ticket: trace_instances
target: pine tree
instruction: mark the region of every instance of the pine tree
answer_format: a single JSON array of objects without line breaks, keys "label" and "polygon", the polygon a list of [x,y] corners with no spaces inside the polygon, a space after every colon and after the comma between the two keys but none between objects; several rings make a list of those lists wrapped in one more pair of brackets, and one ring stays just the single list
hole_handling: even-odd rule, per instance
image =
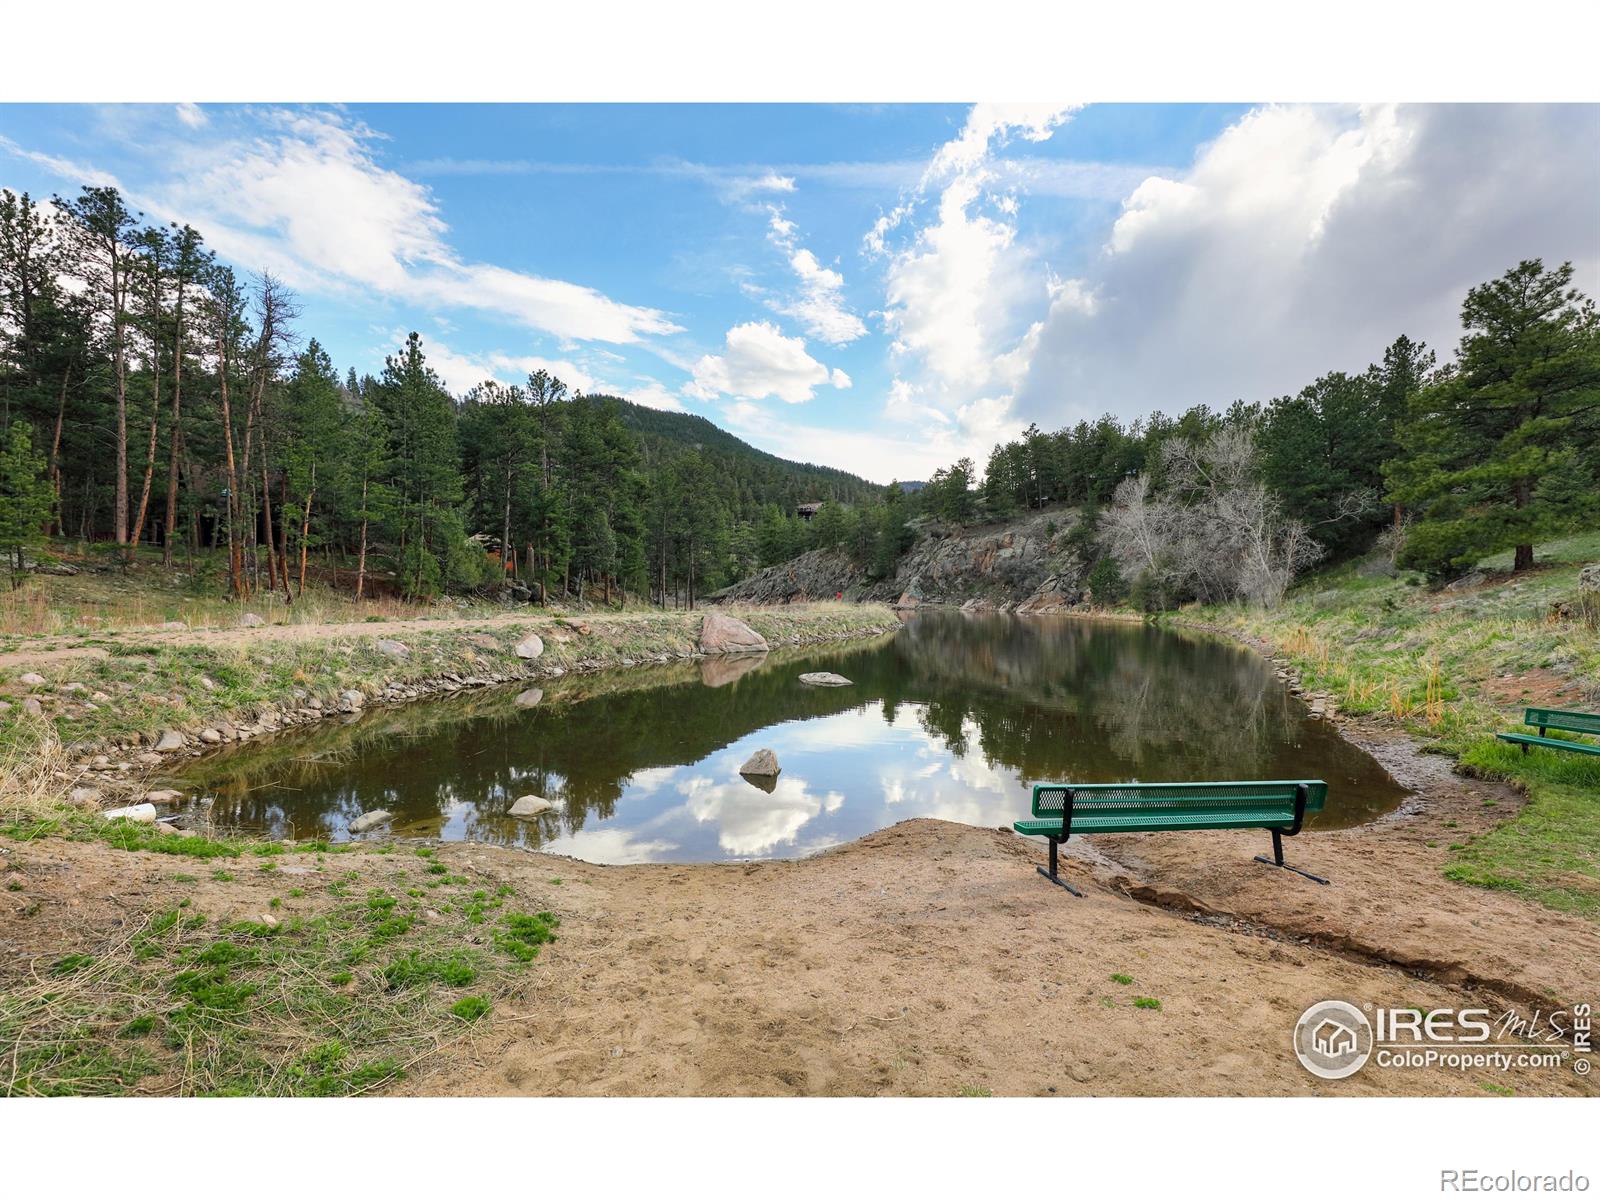
[{"label": "pine tree", "polygon": [[1600,514],[1600,320],[1593,302],[1571,286],[1571,263],[1547,271],[1540,260],[1529,260],[1494,281],[1470,289],[1462,310],[1463,335],[1456,363],[1414,397],[1402,442],[1410,453],[1392,462],[1389,473],[1394,501],[1415,508],[1417,517],[1401,559],[1437,577],[1469,567],[1488,554],[1514,548],[1514,570],[1532,568],[1534,542],[1576,527]]},{"label": "pine tree", "polygon": [[460,521],[455,509],[464,494],[457,443],[454,406],[437,375],[427,364],[418,333],[412,332],[400,354],[388,357],[375,393],[384,415],[390,457],[386,467],[387,482],[396,502],[391,515],[399,551],[403,586],[410,596],[434,595],[445,583],[449,564],[459,561]]},{"label": "pine tree", "polygon": [[24,570],[24,547],[42,542],[44,529],[51,512],[53,493],[46,476],[46,465],[43,457],[33,451],[30,425],[25,421],[18,419],[10,421],[0,441],[0,545],[5,548],[12,570],[13,589]]}]

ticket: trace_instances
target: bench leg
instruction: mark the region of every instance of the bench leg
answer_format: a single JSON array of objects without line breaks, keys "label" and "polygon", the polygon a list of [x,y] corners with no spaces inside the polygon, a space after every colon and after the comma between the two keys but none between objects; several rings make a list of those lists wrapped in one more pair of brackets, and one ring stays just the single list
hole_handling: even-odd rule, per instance
[{"label": "bench leg", "polygon": [[1058,851],[1059,841],[1055,838],[1049,838],[1049,871],[1042,867],[1035,868],[1039,873],[1053,883],[1064,888],[1075,896],[1082,898],[1082,893],[1069,882],[1059,876],[1058,869]]},{"label": "bench leg", "polygon": [[1331,882],[1327,879],[1285,864],[1284,860],[1282,836],[1279,830],[1270,830],[1273,841],[1274,855],[1272,860],[1263,855],[1255,856],[1255,861],[1293,872],[1320,884],[1327,885]]}]

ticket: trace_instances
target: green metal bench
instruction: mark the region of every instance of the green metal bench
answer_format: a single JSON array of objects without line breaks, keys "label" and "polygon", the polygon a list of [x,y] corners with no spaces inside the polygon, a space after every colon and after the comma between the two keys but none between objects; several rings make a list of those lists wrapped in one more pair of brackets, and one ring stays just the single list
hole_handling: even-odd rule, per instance
[{"label": "green metal bench", "polygon": [[1038,784],[1032,789],[1032,819],[1014,821],[1013,828],[1020,834],[1046,837],[1049,842],[1049,869],[1038,868],[1040,874],[1078,896],[1083,894],[1058,874],[1058,848],[1073,834],[1259,828],[1271,831],[1274,857],[1256,856],[1256,861],[1288,870],[1324,885],[1330,881],[1285,864],[1281,838],[1299,833],[1306,813],[1324,809],[1328,785],[1319,780],[1182,783]]},{"label": "green metal bench", "polygon": [[1582,734],[1600,735],[1600,714],[1541,708],[1529,708],[1525,710],[1524,724],[1538,729],[1538,735],[1515,733],[1500,733],[1496,735],[1500,740],[1521,745],[1524,754],[1534,745],[1562,751],[1595,755],[1600,755],[1600,744],[1547,737],[1547,731],[1551,729]]}]

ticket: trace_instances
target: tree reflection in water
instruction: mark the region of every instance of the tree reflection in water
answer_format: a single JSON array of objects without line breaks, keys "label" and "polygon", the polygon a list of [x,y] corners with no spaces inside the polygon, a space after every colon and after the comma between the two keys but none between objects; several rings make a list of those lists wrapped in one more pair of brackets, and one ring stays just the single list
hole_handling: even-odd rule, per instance
[{"label": "tree reflection in water", "polygon": [[[368,714],[347,724],[283,737],[203,759],[185,782],[213,797],[216,823],[288,837],[341,837],[353,816],[378,806],[396,813],[396,832],[539,847],[595,861],[678,861],[799,855],[917,815],[999,826],[1026,812],[1029,785],[1046,780],[1321,777],[1332,785],[1323,827],[1355,824],[1394,807],[1405,793],[1375,761],[1306,713],[1259,657],[1224,642],[1137,625],[1076,619],[926,612],[891,637],[844,647],[779,651],[758,660],[717,660],[552,682],[532,709],[514,705],[515,688]],[[762,745],[775,750],[784,769],[770,793],[739,776],[737,766]],[[528,792],[550,798],[557,811],[531,823],[504,816],[511,801]],[[796,680],[806,670],[835,670],[854,681],[849,688],[811,689]]]}]

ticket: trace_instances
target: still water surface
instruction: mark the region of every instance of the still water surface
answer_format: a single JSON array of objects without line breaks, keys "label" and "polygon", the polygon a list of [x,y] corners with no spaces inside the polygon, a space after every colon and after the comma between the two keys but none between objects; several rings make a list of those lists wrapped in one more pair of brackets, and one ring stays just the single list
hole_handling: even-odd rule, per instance
[{"label": "still water surface", "polygon": [[[912,817],[934,817],[992,827],[1026,815],[1032,782],[1322,777],[1331,786],[1327,811],[1307,823],[1324,828],[1354,825],[1394,808],[1406,793],[1379,765],[1290,695],[1264,659],[1222,641],[1138,625],[1079,619],[926,612],[891,636],[866,643],[568,678],[547,685],[534,708],[517,707],[513,690],[465,694],[404,709],[375,710],[348,723],[238,748],[203,761],[186,781],[215,799],[210,815],[219,823],[291,838],[344,838],[348,822],[366,809],[388,808],[396,834],[526,845],[601,863],[674,862],[801,856]],[[783,769],[771,791],[739,775],[738,766],[763,746],[776,752]],[[553,800],[557,811],[529,823],[503,815],[514,799],[529,792]],[[813,688],[797,681],[809,670],[833,670],[855,681],[849,688]]]}]

